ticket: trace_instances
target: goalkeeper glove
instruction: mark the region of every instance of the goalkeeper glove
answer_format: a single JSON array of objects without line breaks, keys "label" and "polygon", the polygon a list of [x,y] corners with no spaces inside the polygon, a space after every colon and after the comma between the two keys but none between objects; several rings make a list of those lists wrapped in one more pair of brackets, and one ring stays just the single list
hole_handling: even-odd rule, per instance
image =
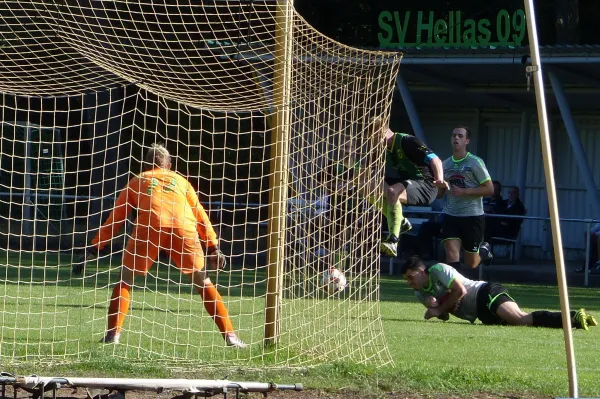
[{"label": "goalkeeper glove", "polygon": [[208,266],[212,270],[221,270],[225,268],[227,264],[226,258],[222,251],[216,246],[214,246],[207,249]]},{"label": "goalkeeper glove", "polygon": [[96,246],[91,246],[86,250],[85,254],[80,257],[77,263],[73,264],[72,269],[72,275],[81,275],[85,267],[86,263],[95,260],[98,256],[98,250]]}]

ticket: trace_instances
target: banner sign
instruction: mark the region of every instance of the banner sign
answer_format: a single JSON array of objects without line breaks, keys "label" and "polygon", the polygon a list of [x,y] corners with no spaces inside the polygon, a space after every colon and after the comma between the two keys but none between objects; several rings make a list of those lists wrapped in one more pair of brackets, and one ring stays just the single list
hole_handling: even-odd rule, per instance
[{"label": "banner sign", "polygon": [[484,47],[501,46],[520,46],[526,36],[526,26],[525,13],[521,8],[511,12],[504,9],[498,12],[495,19],[475,19],[465,18],[465,14],[460,11],[449,11],[446,17],[436,19],[434,11],[401,12],[395,11],[383,11],[379,14],[378,21],[379,30],[377,35],[379,43],[382,48],[406,47],[455,47],[478,46]]}]

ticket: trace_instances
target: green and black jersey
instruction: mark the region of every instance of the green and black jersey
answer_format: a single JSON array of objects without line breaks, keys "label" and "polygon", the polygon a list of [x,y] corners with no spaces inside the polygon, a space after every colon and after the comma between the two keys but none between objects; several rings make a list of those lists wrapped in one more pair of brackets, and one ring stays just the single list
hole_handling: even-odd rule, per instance
[{"label": "green and black jersey", "polygon": [[438,156],[416,137],[405,133],[395,133],[392,145],[386,152],[386,162],[389,168],[393,169],[397,173],[400,180],[424,180],[433,181],[433,175],[429,165],[431,160]]}]

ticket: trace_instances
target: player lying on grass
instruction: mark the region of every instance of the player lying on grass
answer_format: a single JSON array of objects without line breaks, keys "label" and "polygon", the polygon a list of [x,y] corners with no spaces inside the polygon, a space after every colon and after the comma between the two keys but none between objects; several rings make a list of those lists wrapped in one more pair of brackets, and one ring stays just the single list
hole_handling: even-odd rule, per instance
[{"label": "player lying on grass", "polygon": [[120,280],[114,287],[108,313],[108,328],[102,342],[109,343],[118,343],[124,321],[129,309],[131,290],[135,275],[145,275],[156,260],[160,251],[165,251],[183,274],[187,275],[202,298],[206,309],[218,327],[228,346],[239,347],[247,346],[236,335],[226,307],[220,295],[205,271],[205,259],[203,244],[206,248],[209,265],[212,269],[223,268],[226,262],[213,227],[192,186],[184,177],[171,170],[171,157],[166,148],[161,145],[153,145],[147,153],[145,159],[145,171],[138,176],[131,179],[118,197],[113,210],[92,241],[83,261],[73,266],[73,274],[81,274],[87,262],[95,259],[99,251],[107,244],[120,229],[132,209],[137,210],[137,218],[134,223],[135,228],[124,249]]},{"label": "player lying on grass", "polygon": [[[408,283],[415,291],[417,297],[427,309],[424,318],[428,319],[436,317],[447,321],[450,314],[473,323],[478,319],[484,324],[491,325],[521,325],[554,328],[562,328],[562,321],[561,312],[539,311],[528,313],[521,310],[518,305],[510,296],[506,288],[500,284],[469,280],[456,271],[453,267],[439,262],[427,268],[419,258],[415,256],[408,259],[401,268],[401,272]],[[573,327],[588,330],[589,326],[597,326],[598,322],[594,316],[587,314],[584,309],[571,312],[571,319]]]}]

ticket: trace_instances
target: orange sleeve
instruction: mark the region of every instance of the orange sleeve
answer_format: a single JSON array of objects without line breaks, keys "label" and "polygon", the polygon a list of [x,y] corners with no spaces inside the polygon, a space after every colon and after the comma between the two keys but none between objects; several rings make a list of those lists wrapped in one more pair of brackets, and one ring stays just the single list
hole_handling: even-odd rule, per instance
[{"label": "orange sleeve", "polygon": [[216,233],[213,228],[212,224],[206,212],[200,203],[197,195],[190,183],[186,181],[187,182],[186,199],[192,210],[197,221],[196,228],[200,237],[206,244],[207,248],[218,246],[218,241]]},{"label": "orange sleeve", "polygon": [[114,208],[105,222],[100,228],[97,234],[94,238],[91,243],[97,247],[100,252],[110,241],[119,230],[124,223],[131,209],[131,190],[138,178],[133,178],[121,192],[116,201]]}]

